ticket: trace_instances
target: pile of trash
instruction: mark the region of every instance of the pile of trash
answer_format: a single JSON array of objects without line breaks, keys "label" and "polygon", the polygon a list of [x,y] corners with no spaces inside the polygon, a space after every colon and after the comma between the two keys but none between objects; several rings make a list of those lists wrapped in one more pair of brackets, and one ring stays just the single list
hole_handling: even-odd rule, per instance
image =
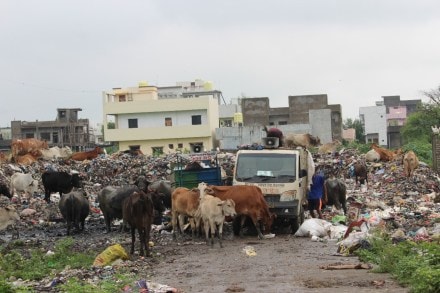
[{"label": "pile of trash", "polygon": [[[347,215],[343,215],[342,211],[337,211],[329,206],[323,211],[324,219],[307,219],[295,235],[310,237],[312,241],[325,241],[331,239],[338,241],[338,252],[345,254],[351,253],[357,248],[367,244],[366,240],[370,233],[370,228],[379,228],[383,232],[388,233],[395,242],[407,239],[418,241],[440,241],[440,177],[427,164],[421,163],[412,177],[405,177],[403,169],[403,164],[401,158],[386,162],[367,162],[357,150],[347,149],[336,153],[314,156],[315,163],[321,166],[327,177],[335,176],[343,179],[347,187]],[[351,165],[359,161],[364,163],[368,170],[368,182],[364,185],[356,184],[349,171]]]}]

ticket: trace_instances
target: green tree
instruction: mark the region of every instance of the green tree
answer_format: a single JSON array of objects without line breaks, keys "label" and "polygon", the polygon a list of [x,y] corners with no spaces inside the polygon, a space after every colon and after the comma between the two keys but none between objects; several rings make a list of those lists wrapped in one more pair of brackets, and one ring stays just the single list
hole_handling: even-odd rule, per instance
[{"label": "green tree", "polygon": [[422,103],[419,107],[417,111],[409,115],[405,124],[401,130],[402,137],[405,144],[416,141],[420,141],[431,142],[431,137],[432,131],[431,127],[436,125],[440,128],[440,105],[434,102],[429,103]]},{"label": "green tree", "polygon": [[344,129],[353,128],[355,129],[356,135],[356,140],[359,142],[364,143],[365,141],[365,135],[363,127],[361,121],[358,119],[353,119],[349,118],[345,120],[343,124]]}]

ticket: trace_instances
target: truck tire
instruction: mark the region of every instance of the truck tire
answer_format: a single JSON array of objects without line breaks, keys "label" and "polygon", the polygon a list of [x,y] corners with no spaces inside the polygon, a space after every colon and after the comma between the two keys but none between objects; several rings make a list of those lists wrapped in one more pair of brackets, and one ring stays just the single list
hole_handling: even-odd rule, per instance
[{"label": "truck tire", "polygon": [[303,207],[300,208],[300,212],[299,214],[296,218],[292,219],[290,224],[291,226],[291,234],[293,234],[298,230],[300,226],[304,221],[304,212]]}]

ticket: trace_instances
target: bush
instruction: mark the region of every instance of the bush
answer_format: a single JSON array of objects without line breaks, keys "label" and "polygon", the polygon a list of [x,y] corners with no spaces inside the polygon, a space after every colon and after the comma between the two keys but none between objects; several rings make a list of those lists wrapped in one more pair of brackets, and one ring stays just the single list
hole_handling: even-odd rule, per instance
[{"label": "bush", "polygon": [[378,272],[390,273],[397,279],[400,284],[410,287],[412,292],[419,293],[439,292],[440,288],[440,246],[436,243],[422,242],[418,243],[410,241],[405,241],[394,245],[389,239],[373,238],[371,241],[371,249],[359,249],[357,253],[361,261],[374,263],[378,265]]}]

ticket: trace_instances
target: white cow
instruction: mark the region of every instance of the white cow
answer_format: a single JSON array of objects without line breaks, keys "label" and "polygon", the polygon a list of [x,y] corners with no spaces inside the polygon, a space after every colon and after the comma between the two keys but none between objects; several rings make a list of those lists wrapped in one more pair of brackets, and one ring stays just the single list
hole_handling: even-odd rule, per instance
[{"label": "white cow", "polygon": [[38,190],[38,181],[34,179],[30,174],[17,173],[19,172],[15,173],[11,176],[10,191],[11,195],[17,194],[20,199],[20,193],[24,193],[30,196],[37,192]]},{"label": "white cow", "polygon": [[226,216],[236,216],[235,203],[232,199],[228,199],[223,201],[216,197],[209,195],[205,195],[201,200],[200,205],[200,209],[201,217],[204,223],[205,235],[207,244],[209,245],[209,232],[211,232],[211,247],[214,243],[214,238],[217,226],[218,226],[218,234],[220,247],[223,247],[222,242],[222,236],[223,224]]},{"label": "white cow", "polygon": [[19,221],[20,218],[17,212],[13,206],[8,206],[6,207],[0,207],[0,231],[4,230],[10,226],[14,226],[15,223]]},{"label": "white cow", "polygon": [[67,146],[62,148],[56,146],[48,149],[42,149],[41,151],[42,155],[42,159],[47,160],[57,159],[62,158],[67,158],[73,153],[70,147]]}]

